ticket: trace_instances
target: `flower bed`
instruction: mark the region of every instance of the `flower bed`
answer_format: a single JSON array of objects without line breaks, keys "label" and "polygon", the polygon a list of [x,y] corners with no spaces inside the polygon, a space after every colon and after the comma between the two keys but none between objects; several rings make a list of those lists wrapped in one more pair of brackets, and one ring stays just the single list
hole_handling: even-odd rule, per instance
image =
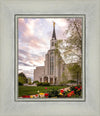
[{"label": "flower bed", "polygon": [[[40,93],[38,89],[38,92],[37,90],[38,94],[32,95],[25,95],[20,98],[80,98],[82,93],[82,86],[71,86],[73,87],[69,87],[58,90],[52,89],[53,90],[48,90],[47,93]],[[47,87],[44,89],[49,89]]]}]

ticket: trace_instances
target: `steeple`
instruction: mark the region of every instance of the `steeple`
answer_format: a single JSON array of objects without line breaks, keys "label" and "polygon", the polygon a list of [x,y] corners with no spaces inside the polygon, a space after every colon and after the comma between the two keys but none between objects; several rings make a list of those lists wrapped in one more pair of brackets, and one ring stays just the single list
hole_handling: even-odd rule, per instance
[{"label": "steeple", "polygon": [[55,22],[53,22],[53,30],[52,39],[50,41],[50,49],[55,49],[55,45],[57,41],[56,39],[55,26]]},{"label": "steeple", "polygon": [[55,29],[55,22],[53,22],[53,29],[52,40],[56,40],[56,36]]}]

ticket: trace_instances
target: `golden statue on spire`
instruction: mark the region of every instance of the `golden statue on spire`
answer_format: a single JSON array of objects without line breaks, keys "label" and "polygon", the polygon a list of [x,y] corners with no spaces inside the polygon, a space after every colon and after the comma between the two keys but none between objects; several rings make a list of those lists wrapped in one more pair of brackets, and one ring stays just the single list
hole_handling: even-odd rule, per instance
[{"label": "golden statue on spire", "polygon": [[53,27],[55,27],[55,22],[53,20]]}]

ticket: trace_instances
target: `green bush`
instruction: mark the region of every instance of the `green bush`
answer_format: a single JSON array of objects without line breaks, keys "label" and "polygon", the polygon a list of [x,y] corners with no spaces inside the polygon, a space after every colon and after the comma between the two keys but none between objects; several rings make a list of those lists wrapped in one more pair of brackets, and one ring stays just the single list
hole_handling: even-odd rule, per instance
[{"label": "green bush", "polygon": [[19,82],[18,83],[19,86],[23,86],[23,83]]},{"label": "green bush", "polygon": [[44,82],[41,82],[37,83],[37,86],[50,86],[50,83]]},{"label": "green bush", "polygon": [[33,83],[30,82],[27,84],[31,85]]},{"label": "green bush", "polygon": [[41,84],[44,86],[50,86],[50,83],[44,82]]},{"label": "green bush", "polygon": [[49,97],[48,95],[49,99],[51,97],[58,97],[59,95],[58,96],[59,92],[59,91],[53,88],[52,90],[48,91]]},{"label": "green bush", "polygon": [[73,80],[69,80],[69,81],[66,82],[68,83],[75,83],[77,82]]},{"label": "green bush", "polygon": [[40,83],[37,83],[37,86],[42,86],[42,82],[38,82]]},{"label": "green bush", "polygon": [[35,83],[36,84],[40,83],[38,82],[40,81],[34,81],[33,84]]},{"label": "green bush", "polygon": [[61,81],[60,84],[60,86],[63,86],[67,84],[67,82],[65,81]]}]

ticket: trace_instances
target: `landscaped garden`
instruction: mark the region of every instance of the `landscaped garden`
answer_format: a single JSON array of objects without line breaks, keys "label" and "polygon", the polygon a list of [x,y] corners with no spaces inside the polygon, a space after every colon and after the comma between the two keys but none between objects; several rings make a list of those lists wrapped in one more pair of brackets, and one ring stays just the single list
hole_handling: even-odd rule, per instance
[{"label": "landscaped garden", "polygon": [[76,86],[70,86],[72,87],[64,86],[36,86],[38,87],[32,86],[19,86],[18,88],[19,94],[19,98],[81,98],[82,96],[82,86],[80,85]]},{"label": "landscaped garden", "polygon": [[[26,78],[25,76],[21,74],[21,76],[19,76],[19,80],[18,85],[19,83],[18,90],[18,97],[21,98],[78,98],[82,97],[82,88],[81,83],[78,83],[78,81],[70,80],[66,82],[65,80],[63,83],[63,81],[59,84],[61,85],[49,85],[51,84],[47,82],[43,82],[35,81],[32,83],[28,83],[28,84],[26,83],[26,85],[24,85],[26,81],[27,82]],[[78,86],[75,86],[76,85]]]}]

